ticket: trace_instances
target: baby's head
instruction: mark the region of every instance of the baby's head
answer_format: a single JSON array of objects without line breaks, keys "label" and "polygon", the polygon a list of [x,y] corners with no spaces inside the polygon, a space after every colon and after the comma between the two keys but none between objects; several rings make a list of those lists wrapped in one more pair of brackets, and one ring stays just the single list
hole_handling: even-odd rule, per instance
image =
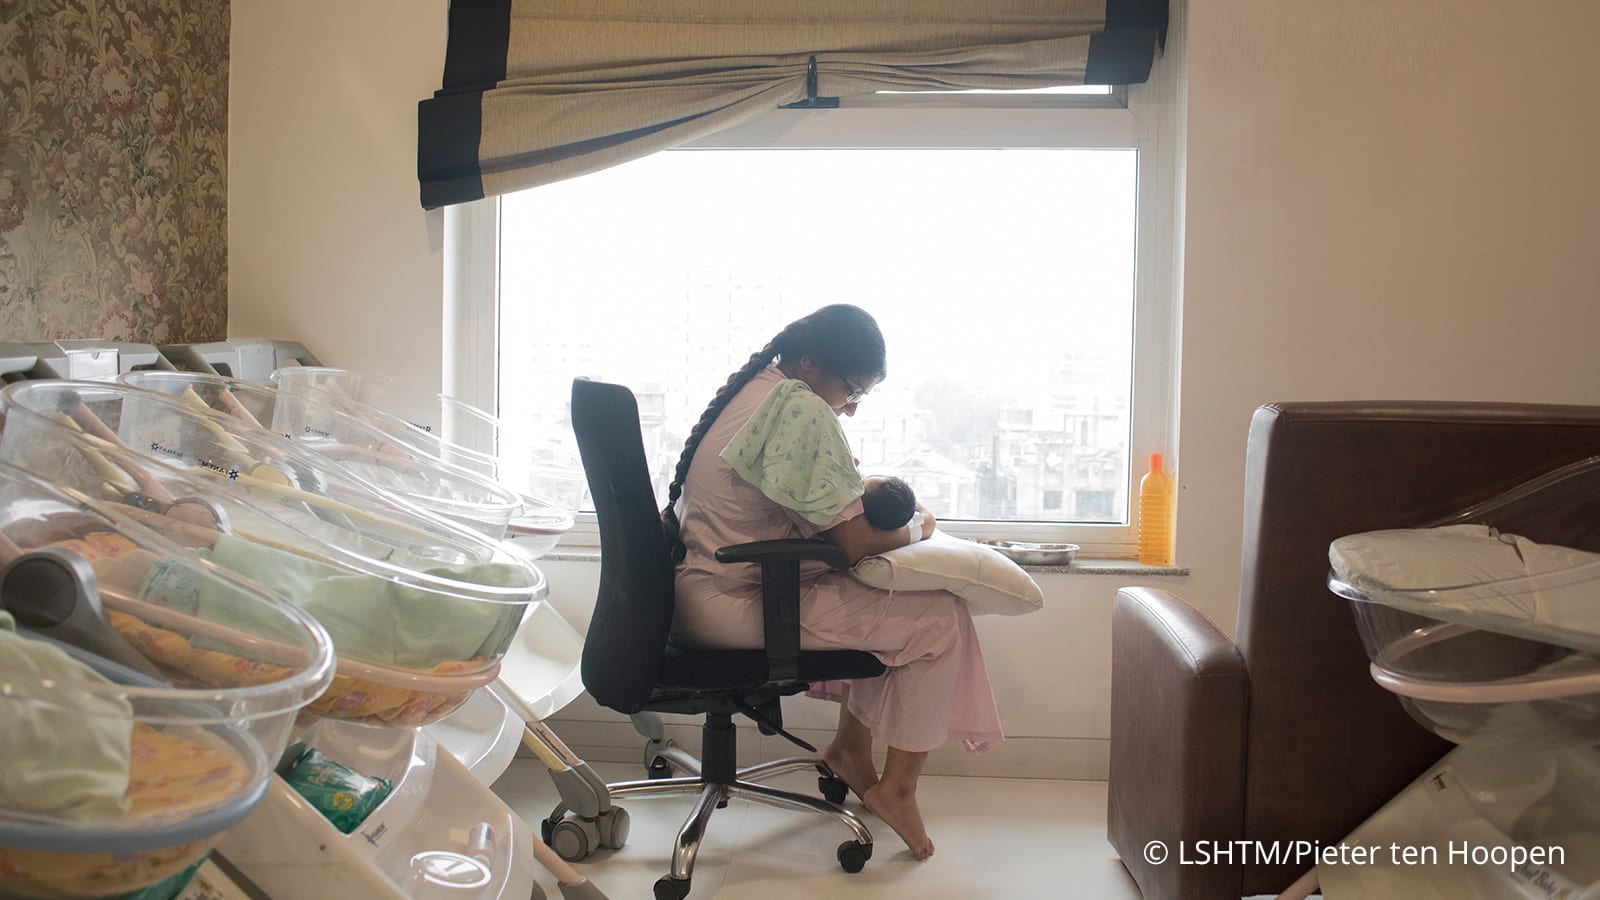
[{"label": "baby's head", "polygon": [[868,523],[880,530],[892,530],[903,528],[910,520],[916,508],[915,494],[906,482],[897,477],[873,476],[864,479],[863,507]]}]

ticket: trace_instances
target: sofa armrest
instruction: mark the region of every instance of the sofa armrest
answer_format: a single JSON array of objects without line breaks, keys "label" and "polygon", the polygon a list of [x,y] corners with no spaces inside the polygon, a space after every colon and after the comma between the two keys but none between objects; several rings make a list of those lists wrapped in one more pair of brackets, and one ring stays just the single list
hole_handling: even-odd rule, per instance
[{"label": "sofa armrest", "polygon": [[[1202,900],[1240,897],[1241,871],[1237,864],[1179,865],[1179,849],[1186,846],[1192,859],[1194,841],[1226,842],[1242,838],[1245,734],[1249,691],[1248,675],[1239,651],[1208,619],[1173,593],[1128,586],[1115,594],[1112,631],[1111,763],[1108,790],[1108,838],[1147,900]],[[1163,841],[1168,858],[1158,864],[1145,852],[1151,841]]]}]

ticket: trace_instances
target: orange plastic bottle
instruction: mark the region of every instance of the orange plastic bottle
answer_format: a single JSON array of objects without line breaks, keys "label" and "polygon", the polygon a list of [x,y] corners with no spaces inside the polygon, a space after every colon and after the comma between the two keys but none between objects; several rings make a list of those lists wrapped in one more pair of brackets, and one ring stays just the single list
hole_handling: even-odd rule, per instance
[{"label": "orange plastic bottle", "polygon": [[1172,477],[1162,469],[1162,453],[1151,453],[1149,460],[1149,472],[1140,480],[1138,534],[1138,561],[1148,565],[1168,565],[1172,564],[1174,485]]}]

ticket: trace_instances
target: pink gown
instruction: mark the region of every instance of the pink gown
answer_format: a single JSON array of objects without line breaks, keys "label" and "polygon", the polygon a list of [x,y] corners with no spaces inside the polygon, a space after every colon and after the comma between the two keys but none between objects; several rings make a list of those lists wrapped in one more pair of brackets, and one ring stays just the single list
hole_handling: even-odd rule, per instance
[{"label": "pink gown", "polygon": [[[1003,738],[972,617],[961,599],[945,591],[891,592],[867,586],[847,573],[835,573],[819,562],[802,566],[801,647],[808,650],[851,649],[870,651],[889,667],[882,676],[851,682],[848,698],[851,713],[892,747],[911,752],[930,751],[950,739],[960,739],[976,753]],[[678,569],[674,640],[685,645],[716,649],[751,649],[764,644],[759,566],[719,564],[712,555],[718,547],[751,541],[812,536],[863,512],[859,499],[848,505],[830,525],[820,527],[774,502],[737,475],[718,455],[784,375],[771,365],[737,393],[709,430],[689,467],[678,509],[687,556]],[[838,700],[839,692],[830,684],[812,694]]]}]

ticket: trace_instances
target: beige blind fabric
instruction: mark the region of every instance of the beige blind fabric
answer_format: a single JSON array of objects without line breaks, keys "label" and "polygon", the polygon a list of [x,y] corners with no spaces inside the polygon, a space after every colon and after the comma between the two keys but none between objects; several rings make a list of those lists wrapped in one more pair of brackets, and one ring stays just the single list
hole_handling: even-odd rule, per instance
[{"label": "beige blind fabric", "polygon": [[[580,175],[688,142],[808,97],[807,72],[814,59],[817,97],[842,97],[884,90],[1012,89],[1085,83],[1097,49],[1142,47],[1146,72],[1158,38],[1152,8],[1165,21],[1165,0],[671,0],[509,0],[496,5],[504,11],[504,65],[492,84],[452,86],[448,59],[445,89],[431,102],[461,112],[467,103],[477,103],[476,170],[461,147],[449,152],[450,137],[424,134],[419,141],[419,170],[428,204],[428,178],[478,177],[485,197]],[[418,126],[471,128],[470,115],[432,117],[425,100]],[[450,53],[461,59],[469,34],[453,4]],[[1108,14],[1138,21],[1117,40],[1107,40]],[[424,156],[445,147],[431,174]]]}]

